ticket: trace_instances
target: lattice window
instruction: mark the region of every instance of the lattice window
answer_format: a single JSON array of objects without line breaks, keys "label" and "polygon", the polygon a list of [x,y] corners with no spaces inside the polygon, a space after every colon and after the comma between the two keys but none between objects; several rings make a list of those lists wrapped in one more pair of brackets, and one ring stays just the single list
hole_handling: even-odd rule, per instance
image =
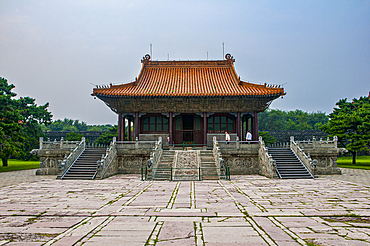
[{"label": "lattice window", "polygon": [[211,116],[207,119],[208,125],[208,132],[223,132],[227,131],[230,132],[234,132],[235,126],[234,128],[235,117],[231,116],[221,116],[223,115],[217,116]]}]

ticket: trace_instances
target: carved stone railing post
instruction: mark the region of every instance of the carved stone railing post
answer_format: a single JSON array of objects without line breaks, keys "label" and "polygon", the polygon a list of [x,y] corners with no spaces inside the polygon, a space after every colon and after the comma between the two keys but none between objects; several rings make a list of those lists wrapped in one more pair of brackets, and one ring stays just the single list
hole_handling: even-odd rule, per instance
[{"label": "carved stone railing post", "polygon": [[236,149],[239,149],[240,147],[240,143],[238,135],[236,138]]},{"label": "carved stone railing post", "polygon": [[333,138],[334,143],[334,147],[337,148],[338,138],[339,137],[335,136]]},{"label": "carved stone railing post", "polygon": [[62,136],[60,142],[60,148],[63,149],[63,144],[64,140]]},{"label": "carved stone railing post", "polygon": [[290,136],[290,148],[292,148],[292,145],[294,141],[294,136]]},{"label": "carved stone railing post", "polygon": [[222,153],[221,153],[219,145],[217,140],[215,136],[213,138],[213,155],[215,162],[217,170],[217,173],[219,177],[220,175],[220,169],[222,168],[226,168],[225,163],[222,157]]},{"label": "carved stone railing post", "polygon": [[40,150],[43,149],[43,137],[40,137],[39,140],[39,148]]}]

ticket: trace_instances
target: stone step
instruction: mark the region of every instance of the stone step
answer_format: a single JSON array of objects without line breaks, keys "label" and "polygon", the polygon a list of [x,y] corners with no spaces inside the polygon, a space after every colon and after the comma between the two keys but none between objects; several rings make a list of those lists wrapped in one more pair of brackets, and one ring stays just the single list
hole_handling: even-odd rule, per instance
[{"label": "stone step", "polygon": [[101,160],[102,156],[106,154],[106,149],[104,148],[99,148],[95,149],[86,149],[70,168],[67,173],[66,173],[62,179],[92,179],[96,172],[97,160]]},{"label": "stone step", "polygon": [[215,162],[212,150],[208,150],[206,151],[202,151],[201,154],[202,179],[205,180],[218,180],[219,178],[217,171]]},{"label": "stone step", "polygon": [[279,174],[281,178],[313,178],[313,177],[303,164],[297,157],[291,149],[287,148],[270,148],[269,147],[268,152],[276,162],[277,171]]}]

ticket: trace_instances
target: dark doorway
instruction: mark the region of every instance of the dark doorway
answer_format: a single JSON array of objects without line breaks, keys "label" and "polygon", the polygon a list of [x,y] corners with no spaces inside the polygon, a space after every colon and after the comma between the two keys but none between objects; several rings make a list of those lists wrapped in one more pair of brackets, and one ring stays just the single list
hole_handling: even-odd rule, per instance
[{"label": "dark doorway", "polygon": [[193,139],[194,121],[194,116],[192,115],[184,115],[182,116],[183,130],[183,141],[186,142],[191,142],[195,141]]}]

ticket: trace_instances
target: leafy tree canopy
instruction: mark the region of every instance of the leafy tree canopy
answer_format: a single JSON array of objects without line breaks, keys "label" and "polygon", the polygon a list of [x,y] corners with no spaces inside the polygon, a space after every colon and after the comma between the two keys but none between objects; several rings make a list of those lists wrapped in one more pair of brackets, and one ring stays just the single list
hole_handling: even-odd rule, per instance
[{"label": "leafy tree canopy", "polygon": [[347,98],[339,100],[336,104],[338,107],[333,109],[335,110],[329,115],[330,119],[328,123],[322,126],[321,129],[332,136],[337,136],[339,144],[346,149],[352,153],[353,159],[353,164],[357,163],[356,162],[356,155],[357,151],[366,150],[369,148],[370,140],[370,101],[369,97],[361,97],[358,99],[354,98],[352,102],[348,102]]},{"label": "leafy tree canopy", "polygon": [[82,139],[83,136],[84,138],[83,134],[75,133],[77,132],[71,132],[66,135],[66,139],[64,140],[73,141],[81,141]]},{"label": "leafy tree canopy", "polygon": [[266,146],[276,142],[277,139],[275,138],[270,134],[268,133],[270,132],[259,132],[259,136],[262,137],[263,140]]},{"label": "leafy tree canopy", "polygon": [[118,133],[118,126],[116,125],[108,129],[110,130],[103,133],[103,134],[99,136],[100,137],[96,140],[96,144],[107,145],[109,145],[113,138],[114,137],[116,137],[117,139]]},{"label": "leafy tree canopy", "polygon": [[60,120],[60,119],[53,121],[49,126],[44,128],[44,130],[49,131],[72,131],[70,132],[77,131],[75,132],[82,131],[105,131],[109,130],[112,126],[108,124],[106,125],[87,125],[87,123],[82,121],[70,119],[65,118],[64,120]]},{"label": "leafy tree canopy", "polygon": [[325,113],[321,112],[315,112],[309,113],[301,110],[289,111],[284,111],[276,109],[270,109],[265,111],[258,114],[259,124],[259,131],[280,130],[319,130],[321,126],[328,122],[328,117]]},{"label": "leafy tree canopy", "polygon": [[12,84],[9,85],[7,80],[0,77],[0,157],[3,163],[3,167],[7,165],[7,159],[10,157],[30,157],[28,153],[32,149],[38,147],[38,138],[43,135],[41,125],[48,125],[51,121],[52,116],[50,112],[47,111],[49,104],[47,103],[41,106],[37,106],[34,98],[27,97],[15,99],[16,93],[11,91],[16,87]]}]

